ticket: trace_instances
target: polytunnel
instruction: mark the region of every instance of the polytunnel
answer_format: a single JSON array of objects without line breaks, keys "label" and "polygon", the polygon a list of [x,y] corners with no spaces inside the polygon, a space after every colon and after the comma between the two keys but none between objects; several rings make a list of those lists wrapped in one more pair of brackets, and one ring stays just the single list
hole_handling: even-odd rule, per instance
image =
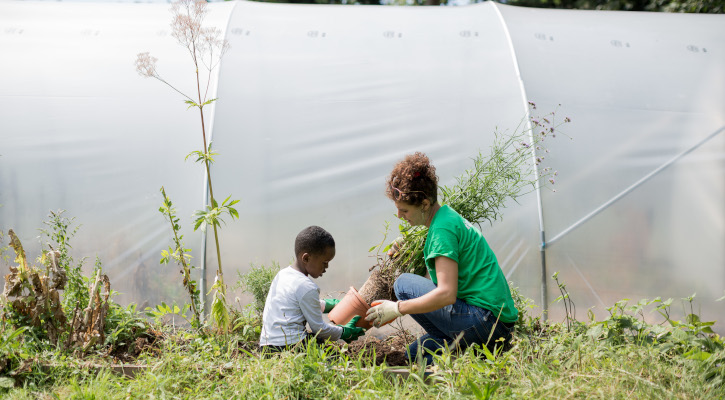
[{"label": "polytunnel", "polygon": [[[528,102],[572,121],[549,147],[546,162],[558,171],[557,182],[508,205],[500,222],[481,226],[507,277],[540,306],[560,294],[550,276],[557,270],[583,319],[588,308],[601,317],[617,300],[661,297],[679,300],[697,292],[696,305],[703,319],[725,321],[725,307],[716,301],[725,292],[725,16],[653,13],[528,9],[489,2],[461,7],[413,7],[268,4],[244,1],[210,4],[206,24],[222,29],[231,47],[212,77],[211,91],[218,100],[207,109],[206,123],[218,155],[212,170],[215,196],[239,199],[239,220],[227,220],[220,233],[222,259],[229,284],[253,265],[291,262],[295,235],[307,225],[320,225],[334,234],[338,252],[328,273],[318,281],[324,295],[363,284],[375,259],[368,249],[383,240],[398,236],[394,205],[384,197],[384,181],[394,163],[410,152],[423,151],[431,157],[443,185],[453,184],[479,151],[487,153],[495,132],[513,132],[528,112]],[[206,190],[203,167],[183,158],[203,146],[198,113],[187,111],[182,96],[160,82],[140,77],[133,66],[137,53],[148,51],[158,59],[158,72],[182,92],[194,91],[194,70],[188,54],[170,35],[169,5],[1,2],[0,11],[0,229],[16,231],[31,259],[39,254],[44,239],[39,230],[50,210],[62,210],[80,226],[72,242],[73,256],[89,270],[97,257],[110,277],[119,302],[147,304],[185,300],[177,267],[159,265],[160,252],[171,244],[171,230],[159,211],[162,185],[178,210],[186,245],[191,248],[195,267],[207,266],[207,281],[214,278],[216,259],[213,240],[192,229],[192,213],[204,206]],[[552,305],[552,317],[561,315],[560,305]]]}]

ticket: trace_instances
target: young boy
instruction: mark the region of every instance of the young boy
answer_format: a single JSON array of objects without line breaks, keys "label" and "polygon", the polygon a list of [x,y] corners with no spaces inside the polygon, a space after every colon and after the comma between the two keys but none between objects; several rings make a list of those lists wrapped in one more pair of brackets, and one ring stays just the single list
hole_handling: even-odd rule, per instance
[{"label": "young boy", "polygon": [[318,339],[343,340],[349,343],[364,334],[365,330],[354,326],[359,317],[355,317],[345,326],[326,324],[322,318],[322,313],[330,311],[339,301],[333,299],[319,300],[319,287],[309,278],[318,278],[326,271],[335,255],[335,243],[330,233],[317,226],[310,226],[301,231],[297,236],[295,242],[295,252],[296,258],[292,265],[279,271],[270,286],[263,313],[263,324],[259,344],[262,349],[277,351],[288,349],[300,342],[309,339],[304,325],[308,324],[312,332]]}]

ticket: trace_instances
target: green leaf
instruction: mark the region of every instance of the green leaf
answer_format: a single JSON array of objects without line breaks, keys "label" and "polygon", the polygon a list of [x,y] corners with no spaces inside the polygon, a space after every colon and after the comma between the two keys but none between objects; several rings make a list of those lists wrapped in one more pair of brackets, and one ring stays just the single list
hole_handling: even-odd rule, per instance
[{"label": "green leaf", "polygon": [[9,335],[7,339],[5,339],[5,342],[11,342],[22,333],[26,331],[28,328],[26,325],[15,330]]},{"label": "green leaf", "polygon": [[704,351],[699,350],[701,349],[693,349],[683,354],[685,358],[694,360],[703,361],[707,360],[711,355],[711,353]]},{"label": "green leaf", "polygon": [[220,296],[218,296],[219,292],[217,291],[214,298],[212,306],[212,316],[217,326],[221,330],[226,332],[230,325],[230,319],[228,311],[226,305]]},{"label": "green leaf", "polygon": [[472,382],[470,378],[468,378],[467,381],[468,384],[475,397],[480,400],[484,398],[482,392],[479,387]]}]

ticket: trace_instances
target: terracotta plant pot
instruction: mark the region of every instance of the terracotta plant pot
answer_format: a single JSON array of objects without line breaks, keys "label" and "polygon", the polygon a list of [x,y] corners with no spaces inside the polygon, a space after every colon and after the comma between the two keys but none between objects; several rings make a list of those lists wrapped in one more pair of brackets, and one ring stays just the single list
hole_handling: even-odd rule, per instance
[{"label": "terracotta plant pot", "polygon": [[344,298],[329,312],[328,317],[332,323],[339,325],[343,325],[349,322],[356,315],[362,316],[355,326],[369,329],[373,326],[371,323],[365,320],[367,310],[372,307],[362,299],[362,297],[354,287],[350,287]]}]

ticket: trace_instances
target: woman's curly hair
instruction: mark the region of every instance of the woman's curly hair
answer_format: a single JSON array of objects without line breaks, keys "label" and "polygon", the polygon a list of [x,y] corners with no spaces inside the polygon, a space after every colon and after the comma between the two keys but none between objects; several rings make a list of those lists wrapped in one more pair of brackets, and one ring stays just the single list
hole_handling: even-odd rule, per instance
[{"label": "woman's curly hair", "polygon": [[423,153],[417,152],[407,156],[395,165],[387,180],[386,194],[389,199],[396,201],[402,201],[415,206],[421,205],[426,198],[434,205],[437,201],[438,178],[435,167],[431,164],[430,159]]}]

